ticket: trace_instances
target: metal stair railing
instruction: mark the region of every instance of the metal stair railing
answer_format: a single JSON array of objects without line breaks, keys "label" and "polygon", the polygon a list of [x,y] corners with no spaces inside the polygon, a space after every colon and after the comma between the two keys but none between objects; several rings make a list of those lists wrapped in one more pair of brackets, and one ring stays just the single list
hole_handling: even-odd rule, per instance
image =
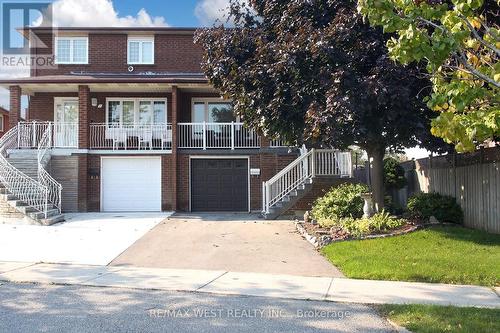
[{"label": "metal stair railing", "polygon": [[262,188],[262,205],[264,214],[269,214],[271,208],[281,201],[288,195],[309,179],[313,179],[317,176],[331,176],[352,177],[352,169],[350,152],[341,152],[329,149],[312,149],[308,151],[304,149],[300,157],[295,160],[269,180],[263,183]]},{"label": "metal stair railing", "polygon": [[7,160],[8,150],[18,148],[18,127],[16,126],[8,131],[0,140],[0,180],[9,193],[16,197],[16,199],[24,203],[37,211],[46,213],[48,197],[48,188],[40,183],[36,180],[28,176],[16,168]]},{"label": "metal stair railing", "polygon": [[62,185],[55,180],[45,169],[46,163],[46,158],[51,156],[49,150],[52,146],[51,140],[52,138],[52,126],[48,126],[42,136],[40,140],[38,145],[37,160],[38,179],[41,184],[47,188],[47,198],[44,209],[45,218],[47,218],[47,213],[49,209],[49,204],[53,205],[61,214]]}]

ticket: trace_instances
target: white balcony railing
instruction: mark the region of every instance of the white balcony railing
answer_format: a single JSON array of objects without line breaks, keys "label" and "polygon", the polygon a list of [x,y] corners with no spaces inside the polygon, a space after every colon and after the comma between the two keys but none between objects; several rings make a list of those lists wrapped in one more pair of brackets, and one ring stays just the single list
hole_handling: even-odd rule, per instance
[{"label": "white balcony railing", "polygon": [[17,130],[18,138],[18,148],[27,149],[33,149],[37,148],[45,132],[50,133],[46,139],[48,143],[48,145],[54,148],[78,148],[78,123],[74,122],[60,123],[61,122],[35,121],[30,122],[20,122],[18,125],[18,132]]},{"label": "white balcony railing", "polygon": [[254,130],[247,128],[241,123],[230,122],[232,123],[178,123],[178,147],[186,149],[231,149],[254,148],[260,148],[260,138]]},{"label": "white balcony railing", "polygon": [[149,124],[151,125],[139,124],[117,125],[99,123],[90,124],[90,149],[134,150],[172,150],[172,129],[171,124]]}]

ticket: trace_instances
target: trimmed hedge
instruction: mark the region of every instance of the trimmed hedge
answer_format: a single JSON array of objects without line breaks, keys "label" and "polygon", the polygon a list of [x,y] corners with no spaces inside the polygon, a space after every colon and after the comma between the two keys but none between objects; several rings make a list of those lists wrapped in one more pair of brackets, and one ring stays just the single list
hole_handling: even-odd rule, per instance
[{"label": "trimmed hedge", "polygon": [[363,209],[364,201],[360,196],[361,193],[368,192],[369,188],[363,184],[350,184],[346,183],[339,186],[333,187],[322,197],[318,198],[315,202],[312,208],[312,214],[321,226],[328,227],[339,223],[342,218],[360,218],[363,214]]}]

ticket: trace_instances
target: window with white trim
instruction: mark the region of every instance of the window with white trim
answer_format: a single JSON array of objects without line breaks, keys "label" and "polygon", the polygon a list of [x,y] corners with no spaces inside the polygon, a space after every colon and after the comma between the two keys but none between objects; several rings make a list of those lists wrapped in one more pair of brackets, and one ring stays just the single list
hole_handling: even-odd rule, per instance
[{"label": "window with white trim", "polygon": [[154,37],[129,37],[128,40],[127,54],[128,54],[127,58],[128,64],[154,64]]},{"label": "window with white trim", "polygon": [[2,115],[0,115],[0,132],[4,132],[4,116]]},{"label": "window with white trim", "polygon": [[197,98],[192,100],[192,122],[195,123],[207,122],[210,123],[228,123],[233,121],[237,122],[240,120],[238,116],[237,118],[234,113],[232,102],[227,100],[222,100],[219,98],[211,98],[205,99]]},{"label": "window with white trim", "polygon": [[55,37],[55,60],[56,64],[88,64],[88,37]]},{"label": "window with white trim", "polygon": [[163,124],[167,122],[167,99],[154,99],[128,98],[126,99],[108,99],[107,102],[106,121],[109,126],[128,126],[137,124],[140,125]]}]

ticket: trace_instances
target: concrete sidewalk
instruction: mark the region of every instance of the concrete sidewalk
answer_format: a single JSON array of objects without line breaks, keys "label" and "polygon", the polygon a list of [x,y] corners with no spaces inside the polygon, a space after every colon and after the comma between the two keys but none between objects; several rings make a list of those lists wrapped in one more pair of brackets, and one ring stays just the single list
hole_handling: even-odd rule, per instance
[{"label": "concrete sidewalk", "polygon": [[240,273],[223,271],[164,269],[155,269],[135,267],[122,267],[27,263],[11,262],[0,262],[0,280],[14,282],[25,282],[47,284],[62,284],[107,287],[131,288],[136,289],[198,292],[218,294],[256,296],[308,300],[372,304],[427,304],[500,308],[500,298],[494,290],[486,287],[420,283],[360,280],[326,277],[309,277],[286,275],[276,275],[256,273]]}]

